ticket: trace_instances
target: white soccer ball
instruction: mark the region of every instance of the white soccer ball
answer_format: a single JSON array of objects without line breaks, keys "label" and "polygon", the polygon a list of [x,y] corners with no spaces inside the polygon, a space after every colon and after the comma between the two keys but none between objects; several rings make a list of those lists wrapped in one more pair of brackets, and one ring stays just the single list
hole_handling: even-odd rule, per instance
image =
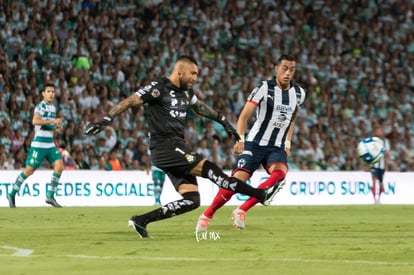
[{"label": "white soccer ball", "polygon": [[383,140],[377,137],[367,137],[369,138],[365,138],[360,141],[357,148],[359,157],[366,163],[369,164],[374,164],[378,162],[383,158],[385,150],[384,144]]}]

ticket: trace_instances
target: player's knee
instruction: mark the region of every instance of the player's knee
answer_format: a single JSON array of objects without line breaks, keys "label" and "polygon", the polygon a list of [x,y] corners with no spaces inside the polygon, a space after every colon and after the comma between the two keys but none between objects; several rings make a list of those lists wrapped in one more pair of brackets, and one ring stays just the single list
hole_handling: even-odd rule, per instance
[{"label": "player's knee", "polygon": [[188,192],[183,194],[182,193],[183,198],[188,201],[191,201],[191,208],[194,209],[198,208],[200,205],[200,196],[199,192]]},{"label": "player's knee", "polygon": [[32,175],[36,169],[28,166],[27,165],[23,172],[26,177],[28,177]]},{"label": "player's knee", "polygon": [[62,174],[62,173],[64,169],[64,164],[62,160],[58,160],[53,163],[53,168],[56,173],[61,174]]}]

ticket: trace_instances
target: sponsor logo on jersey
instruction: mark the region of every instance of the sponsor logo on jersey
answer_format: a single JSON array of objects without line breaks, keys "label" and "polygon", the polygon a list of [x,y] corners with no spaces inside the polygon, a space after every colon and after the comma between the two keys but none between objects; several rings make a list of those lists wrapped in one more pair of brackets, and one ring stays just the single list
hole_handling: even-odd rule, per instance
[{"label": "sponsor logo on jersey", "polygon": [[246,160],[244,159],[240,159],[237,163],[237,167],[239,167],[240,168],[245,166],[246,162]]},{"label": "sponsor logo on jersey", "polygon": [[279,115],[277,119],[279,122],[283,122],[283,121],[287,120],[287,115],[282,113],[282,114]]},{"label": "sponsor logo on jersey", "polygon": [[171,106],[174,107],[178,104],[178,100],[174,98],[172,99],[171,100]]},{"label": "sponsor logo on jersey", "polygon": [[282,112],[288,113],[292,113],[293,111],[292,107],[288,105],[277,105],[276,107],[275,105],[275,110]]},{"label": "sponsor logo on jersey", "polygon": [[155,98],[160,96],[160,91],[158,89],[154,89],[153,91],[152,89],[151,95]]},{"label": "sponsor logo on jersey", "polygon": [[176,118],[185,118],[187,116],[187,112],[185,111],[171,110],[169,113],[171,117]]}]

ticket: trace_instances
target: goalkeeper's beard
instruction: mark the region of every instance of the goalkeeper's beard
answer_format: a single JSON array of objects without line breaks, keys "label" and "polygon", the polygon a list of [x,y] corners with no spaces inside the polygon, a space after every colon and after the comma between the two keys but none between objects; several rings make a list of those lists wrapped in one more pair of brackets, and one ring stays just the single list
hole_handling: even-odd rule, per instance
[{"label": "goalkeeper's beard", "polygon": [[184,78],[179,78],[180,88],[181,89],[185,89],[187,90],[191,89],[192,85],[193,84],[186,81],[182,79]]}]

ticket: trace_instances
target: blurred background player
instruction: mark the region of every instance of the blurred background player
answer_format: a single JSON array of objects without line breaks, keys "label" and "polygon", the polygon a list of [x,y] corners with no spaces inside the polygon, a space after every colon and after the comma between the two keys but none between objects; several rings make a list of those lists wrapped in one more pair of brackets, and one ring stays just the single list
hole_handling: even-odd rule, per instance
[{"label": "blurred background player", "polygon": [[154,193],[155,201],[155,205],[161,205],[161,201],[160,199],[163,188],[163,187],[165,180],[165,172],[161,169],[154,165],[153,164],[151,168],[152,174],[152,178],[154,186]]},{"label": "blurred background player", "polygon": [[[238,119],[237,130],[242,139],[234,145],[234,152],[240,154],[237,161],[237,166],[233,171],[233,176],[243,181],[247,181],[261,164],[270,176],[267,180],[260,184],[258,188],[264,188],[275,185],[279,189],[283,186],[285,177],[288,170],[287,159],[290,155],[290,149],[297,111],[303,105],[305,98],[305,90],[292,82],[296,69],[296,62],[294,57],[290,55],[281,55],[274,67],[276,77],[262,82],[252,90]],[[221,188],[209,208],[200,216],[195,231],[206,231],[209,223],[215,212],[231,199],[235,193]],[[254,198],[250,198],[232,212],[233,224],[236,228],[243,229],[245,225],[245,213],[259,201]],[[256,111],[256,120],[245,141],[244,139],[248,121]]]},{"label": "blurred background player", "polygon": [[371,190],[375,203],[379,205],[381,195],[384,191],[384,187],[383,182],[385,171],[389,163],[390,157],[390,145],[384,134],[383,128],[380,126],[376,126],[373,132],[374,136],[378,137],[383,140],[384,144],[385,151],[384,152],[384,156],[381,160],[376,163],[371,165],[370,169],[372,177],[372,185]]},{"label": "blurred background player", "polygon": [[7,196],[10,208],[16,208],[15,197],[24,181],[33,174],[35,170],[41,166],[42,162],[46,159],[53,167],[53,171],[50,188],[47,190],[46,199],[46,203],[51,205],[54,207],[61,207],[54,197],[64,166],[61,154],[54,141],[54,132],[62,130],[61,129],[62,118],[56,118],[56,108],[53,104],[56,95],[54,85],[48,82],[45,86],[42,92],[43,99],[35,108],[32,123],[35,127],[35,134],[30,146],[30,149],[25,162],[26,166],[22,172],[17,177],[12,190]]}]

